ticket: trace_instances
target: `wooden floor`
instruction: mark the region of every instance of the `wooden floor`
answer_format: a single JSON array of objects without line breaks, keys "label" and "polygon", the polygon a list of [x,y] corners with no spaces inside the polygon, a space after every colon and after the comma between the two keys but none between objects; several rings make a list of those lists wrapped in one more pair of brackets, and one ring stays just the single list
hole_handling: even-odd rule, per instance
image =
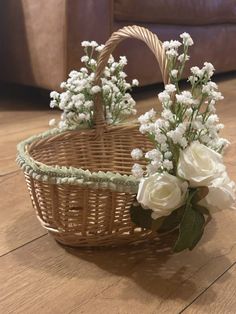
[{"label": "wooden floor", "polygon": [[[60,114],[48,108],[47,99],[36,91],[29,96],[26,91],[14,91],[0,92],[0,234],[0,313],[32,313],[36,314],[73,313],[131,314],[150,313],[156,314],[163,313],[236,313],[236,212],[227,211],[216,214],[209,225],[201,242],[194,251],[172,254],[169,248],[171,239],[167,238],[160,242],[149,243],[134,247],[122,247],[118,249],[99,249],[95,250],[66,248],[57,244],[40,225],[35,216],[26,188],[23,176],[15,163],[16,145],[20,140],[46,129],[49,119]],[[225,97],[224,101],[218,105],[218,113],[226,127],[222,133],[233,143],[224,157],[231,177],[236,181],[236,133],[236,76],[230,75],[220,81],[219,86]],[[155,90],[138,93],[138,107],[140,112],[157,105]]]}]

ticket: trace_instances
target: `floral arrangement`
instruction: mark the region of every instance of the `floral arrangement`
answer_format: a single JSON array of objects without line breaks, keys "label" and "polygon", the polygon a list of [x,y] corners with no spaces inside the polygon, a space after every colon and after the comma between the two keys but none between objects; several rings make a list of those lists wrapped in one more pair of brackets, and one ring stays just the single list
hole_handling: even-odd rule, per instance
[{"label": "floral arrangement", "polygon": [[[220,137],[219,132],[225,126],[219,122],[216,112],[215,103],[223,99],[216,84],[210,80],[214,72],[214,66],[206,61],[201,69],[196,66],[191,68],[191,74],[188,79],[190,90],[180,91],[180,82],[186,63],[189,59],[188,48],[193,45],[193,41],[189,34],[184,33],[179,36],[183,41],[173,40],[164,42],[163,46],[165,50],[170,81],[158,96],[163,110],[159,113],[153,109],[139,117],[140,132],[148,137],[153,144],[153,150],[147,151],[141,147],[132,150],[131,155],[135,162],[132,168],[132,174],[139,182],[137,201],[131,207],[131,219],[138,226],[162,233],[178,229],[178,237],[173,248],[176,253],[185,249],[192,250],[202,237],[205,227],[215,212],[226,209],[234,209],[235,197],[235,184],[228,176],[223,160],[223,154],[229,143],[226,139]],[[94,42],[83,41],[82,45],[86,54],[80,59],[85,65],[78,71],[72,70],[67,81],[61,83],[62,93],[54,91],[50,93],[51,99],[50,108],[60,108],[63,112],[59,123],[54,119],[49,121],[50,126],[57,126],[61,129],[86,128],[94,126],[94,101],[97,93],[101,93],[104,106],[105,117],[108,124],[117,124],[131,114],[136,114],[135,101],[129,93],[134,86],[138,86],[138,82],[135,78],[130,85],[126,80],[127,74],[123,70],[127,62],[126,57],[121,57],[117,63],[111,55],[101,79],[101,86],[94,85],[98,54],[105,47]]]},{"label": "floral arrangement", "polygon": [[[144,153],[141,148],[134,149],[131,153],[132,158],[136,161],[132,169],[133,175],[141,180],[140,181],[137,197],[137,202],[131,209],[131,219],[139,226],[154,230],[160,233],[178,229],[178,237],[173,249],[177,252],[187,249],[192,250],[201,238],[206,224],[214,213],[220,210],[234,208],[235,196],[235,184],[228,177],[222,156],[229,143],[226,139],[219,137],[219,132],[225,125],[220,124],[215,107],[216,102],[223,99],[215,83],[210,80],[215,70],[212,64],[205,62],[201,69],[196,66],[191,68],[191,75],[188,79],[191,88],[186,91],[180,91],[179,83],[186,63],[189,59],[188,52],[189,46],[193,45],[193,41],[189,34],[185,33],[180,35],[182,42],[175,40],[167,41],[163,43],[167,58],[170,83],[165,86],[165,90],[157,95],[163,109],[160,115],[153,109],[139,117],[140,127],[140,132],[147,135],[155,148]],[[178,52],[182,46],[182,53]]]},{"label": "floral arrangement", "polygon": [[[50,103],[50,108],[58,108],[63,111],[61,118],[58,124],[59,128],[93,127],[94,123],[94,99],[97,93],[101,92],[103,103],[105,107],[106,117],[107,124],[116,124],[120,122],[126,117],[132,114],[136,114],[135,103],[129,92],[134,86],[138,86],[139,82],[135,78],[130,85],[126,80],[127,75],[123,70],[127,62],[126,56],[121,56],[117,63],[111,54],[101,80],[101,87],[94,84],[94,80],[97,63],[97,59],[99,52],[103,49],[104,45],[99,45],[94,41],[82,41],[82,47],[84,47],[85,55],[81,58],[81,62],[85,64],[78,72],[74,70],[70,72],[68,80],[61,83],[61,88],[65,90],[61,94],[53,90],[50,95],[52,99]],[[58,123],[54,118],[48,122],[50,126],[54,126]]]}]

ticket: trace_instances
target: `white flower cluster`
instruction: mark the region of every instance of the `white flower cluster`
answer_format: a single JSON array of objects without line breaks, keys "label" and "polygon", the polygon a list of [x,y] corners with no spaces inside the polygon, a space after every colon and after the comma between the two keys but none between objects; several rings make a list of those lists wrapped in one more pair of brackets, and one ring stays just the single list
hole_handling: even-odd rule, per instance
[{"label": "white flower cluster", "polygon": [[[193,45],[193,41],[189,34],[185,33],[181,35],[182,43],[174,40],[163,43],[168,61],[168,68],[170,79],[170,83],[166,85],[164,91],[159,93],[158,97],[163,109],[160,117],[158,117],[156,111],[153,109],[139,117],[140,127],[140,132],[147,135],[153,143],[155,149],[145,154],[135,149],[131,154],[134,160],[142,159],[144,155],[149,164],[145,168],[140,164],[136,163],[132,170],[133,176],[140,177],[155,174],[157,171],[161,173],[166,171],[172,174],[176,174],[176,169],[180,152],[190,145],[192,142],[197,141],[222,154],[229,141],[219,137],[219,131],[224,127],[223,124],[219,123],[219,119],[215,112],[215,103],[223,98],[216,85],[211,79],[215,69],[211,63],[205,62],[203,68],[195,67],[191,67],[191,75],[188,80],[192,88],[188,91],[180,91],[179,82],[186,62],[189,58],[187,54],[189,46]],[[178,50],[181,45],[183,46],[183,53],[179,55]]]},{"label": "white flower cluster", "polygon": [[[106,114],[106,119],[109,124],[115,124],[119,122],[129,115],[136,114],[135,102],[128,91],[134,86],[138,86],[139,83],[137,79],[134,79],[131,84],[126,81],[126,73],[123,71],[124,67],[127,63],[126,57],[121,57],[117,63],[111,55],[102,77],[101,80],[101,87],[94,84],[94,80],[97,63],[97,59],[99,52],[103,49],[104,45],[99,45],[94,41],[83,41],[82,45],[85,51],[85,55],[80,59],[85,65],[78,71],[74,70],[70,72],[68,80],[61,83],[61,88],[65,90],[64,92],[60,93],[54,91],[49,95],[52,99],[50,103],[50,108],[58,108],[62,110],[61,120],[58,124],[59,128],[68,128],[76,126],[92,127],[94,124],[94,105],[95,95],[101,92]],[[53,127],[57,123],[55,119],[49,120],[49,125]]]},{"label": "white flower cluster", "polygon": [[[192,250],[201,238],[207,221],[206,216],[210,217],[217,211],[228,209],[235,209],[236,193],[235,183],[230,180],[223,162],[222,153],[228,144],[227,140],[219,137],[219,131],[224,127],[219,122],[215,107],[216,102],[223,98],[216,85],[211,79],[215,69],[211,63],[205,62],[202,68],[196,67],[191,67],[191,75],[188,79],[191,85],[189,90],[180,91],[179,81],[183,72],[185,64],[188,59],[188,48],[194,42],[188,33],[181,34],[182,42],[174,40],[162,43],[166,53],[168,73],[170,79],[163,92],[159,93],[158,97],[162,107],[162,111],[160,115],[153,109],[147,112],[139,118],[140,126],[140,132],[148,137],[153,144],[153,148],[148,151],[141,147],[133,149],[131,155],[135,162],[131,172],[135,177],[140,179],[137,196],[138,210],[133,207],[133,221],[139,226],[143,225],[147,228],[155,228],[152,220],[159,220],[157,231],[172,231],[173,227],[178,229],[179,235],[173,248],[176,253],[186,249]],[[141,221],[139,215],[141,209],[145,218]],[[183,49],[182,55],[178,51],[181,45]],[[166,228],[165,223],[171,226]],[[194,219],[194,227],[191,225]],[[186,233],[186,229],[192,231]],[[180,220],[176,220],[177,215]]]}]

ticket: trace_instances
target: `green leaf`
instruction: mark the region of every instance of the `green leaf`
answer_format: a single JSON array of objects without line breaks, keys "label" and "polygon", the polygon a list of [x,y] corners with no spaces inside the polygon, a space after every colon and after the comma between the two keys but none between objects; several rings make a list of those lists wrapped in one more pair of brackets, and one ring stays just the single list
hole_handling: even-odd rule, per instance
[{"label": "green leaf", "polygon": [[192,203],[197,203],[201,200],[206,197],[209,192],[209,191],[208,187],[204,186],[200,187],[198,187],[197,190],[192,199]]},{"label": "green leaf", "polygon": [[178,209],[173,211],[169,216],[164,217],[164,220],[161,226],[158,230],[159,233],[164,233],[174,229],[179,225],[182,219],[182,218],[184,211],[184,207],[182,207]]},{"label": "green leaf", "polygon": [[147,138],[148,136],[148,138],[152,143],[156,144],[155,137],[156,136],[152,133],[148,133]]},{"label": "green leaf", "polygon": [[195,204],[194,207],[194,209],[202,213],[202,214],[210,216],[210,214],[209,210],[205,207],[198,205]]},{"label": "green leaf", "polygon": [[131,206],[130,211],[131,219],[133,223],[140,227],[156,231],[159,229],[162,224],[165,217],[163,217],[156,219],[152,219],[151,214],[152,214],[152,210],[148,209],[144,209],[141,205],[136,206],[132,205],[134,206]]},{"label": "green leaf", "polygon": [[179,236],[175,244],[174,249],[175,252],[179,252],[187,248],[191,250],[194,248],[201,238],[204,230],[205,221],[204,216],[201,212],[194,210],[191,204],[187,203],[185,209],[185,210],[181,224],[180,222]]},{"label": "green leaf", "polygon": [[202,206],[198,205],[195,204],[194,207],[194,209],[202,213],[202,214],[207,216],[207,218],[205,222],[205,226],[210,222],[212,218],[211,214],[208,209]]},{"label": "green leaf", "polygon": [[151,217],[152,210],[148,209],[143,209],[141,205],[136,206],[132,205],[130,209],[130,214],[132,222],[138,226],[142,228],[152,229],[152,223],[153,219]]}]

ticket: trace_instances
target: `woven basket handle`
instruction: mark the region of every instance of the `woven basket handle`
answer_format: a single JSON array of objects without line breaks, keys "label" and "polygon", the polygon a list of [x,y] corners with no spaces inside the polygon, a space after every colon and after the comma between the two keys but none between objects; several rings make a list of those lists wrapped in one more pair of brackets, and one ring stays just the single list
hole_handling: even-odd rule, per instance
[{"label": "woven basket handle", "polygon": [[[104,70],[106,66],[110,55],[116,47],[120,42],[127,38],[135,38],[140,40],[144,42],[148,46],[155,56],[158,62],[161,72],[164,84],[166,84],[169,80],[167,68],[167,61],[165,55],[165,51],[160,40],[159,40],[157,36],[147,29],[145,28],[134,25],[125,27],[113,33],[106,43],[99,56],[95,76],[94,84],[100,86],[101,82],[100,80]],[[104,112],[104,107],[102,101],[101,93],[98,93],[95,98],[94,111],[95,119],[96,133],[98,136],[102,134],[106,124]]]}]

